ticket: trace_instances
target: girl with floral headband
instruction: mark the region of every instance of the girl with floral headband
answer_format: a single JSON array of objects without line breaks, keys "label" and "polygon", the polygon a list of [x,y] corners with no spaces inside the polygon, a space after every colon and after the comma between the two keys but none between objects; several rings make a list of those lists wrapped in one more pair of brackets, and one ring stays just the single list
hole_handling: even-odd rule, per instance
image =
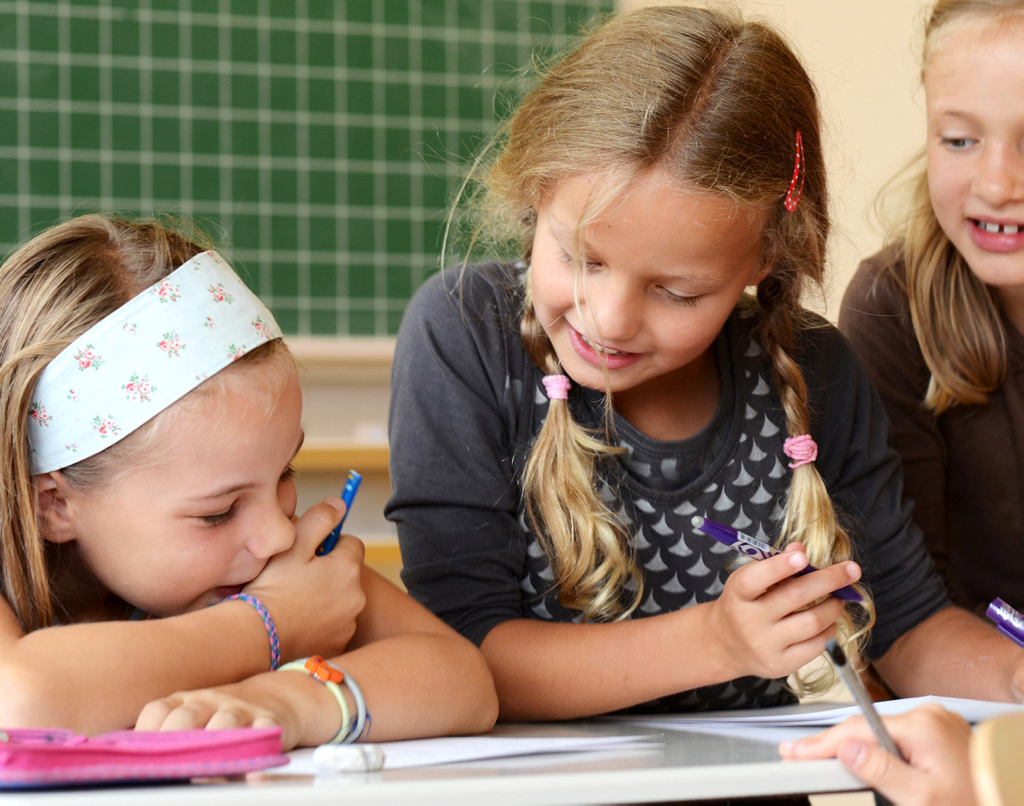
[{"label": "girl with floral headband", "polygon": [[[515,245],[508,262],[464,266],[431,279],[412,300],[399,335],[393,375],[390,426],[393,495],[385,512],[398,524],[406,584],[412,595],[481,647],[495,676],[503,719],[563,719],[633,707],[685,710],[777,705],[794,700],[786,678],[820,655],[828,638],[837,634],[850,656],[868,655],[904,695],[929,692],[1009,698],[1024,690],[1024,659],[967,614],[951,608],[900,495],[899,458],[888,448],[885,415],[867,376],[838,332],[798,304],[807,283],[821,283],[829,222],[819,119],[814,88],[798,59],[775,31],[727,9],[653,6],[612,18],[547,73],[524,99],[498,139],[493,159],[481,159],[480,224],[472,233],[471,247],[493,232],[495,249]],[[694,517],[715,521],[785,549],[777,556],[735,568],[735,553],[694,527]],[[955,653],[1000,658],[983,672],[960,675]],[[829,595],[853,584],[861,602]],[[797,685],[827,685],[807,675]]]},{"label": "girl with floral headband", "polygon": [[362,563],[363,546],[348,535],[325,557],[314,552],[343,514],[344,503],[331,497],[298,518],[291,463],[303,440],[298,372],[271,314],[217,254],[159,221],[124,221],[91,214],[58,225],[19,248],[0,268],[0,403],[3,426],[0,544],[0,726],[62,726],[88,733],[133,726],[155,729],[279,724],[285,746],[487,730],[497,710],[491,678],[476,648]]}]

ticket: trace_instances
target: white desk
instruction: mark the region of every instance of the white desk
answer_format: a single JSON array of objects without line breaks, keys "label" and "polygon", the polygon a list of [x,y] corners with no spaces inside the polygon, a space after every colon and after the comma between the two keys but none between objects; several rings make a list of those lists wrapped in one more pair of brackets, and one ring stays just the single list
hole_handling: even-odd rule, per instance
[{"label": "white desk", "polygon": [[775,742],[699,732],[655,732],[615,722],[589,721],[574,723],[497,726],[495,736],[555,736],[644,734],[663,742],[663,746],[638,750],[511,758],[441,766],[346,775],[300,776],[254,773],[243,780],[37,792],[0,792],[1,806],[64,804],[124,804],[165,805],[258,806],[262,804],[341,804],[351,806],[366,804],[403,804],[459,806],[463,804],[582,804],[661,802],[863,790],[863,786],[836,761],[781,762]]}]

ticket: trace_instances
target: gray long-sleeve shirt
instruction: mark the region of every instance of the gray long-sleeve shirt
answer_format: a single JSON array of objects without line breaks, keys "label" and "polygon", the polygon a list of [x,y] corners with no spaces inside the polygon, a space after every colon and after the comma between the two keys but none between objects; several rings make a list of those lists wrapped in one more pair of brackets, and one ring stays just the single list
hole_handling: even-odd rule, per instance
[{"label": "gray long-sleeve shirt", "polygon": [[[523,296],[515,269],[492,264],[434,276],[418,291],[403,320],[393,369],[390,426],[392,496],[385,515],[397,523],[404,564],[403,579],[413,596],[478,645],[496,624],[519,617],[571,622],[579,616],[558,605],[549,562],[526,521],[520,479],[527,454],[548,410],[539,370],[525,354],[517,334]],[[735,313],[715,343],[724,393],[717,412],[702,432],[687,440],[667,442],[649,438],[616,414],[614,428],[626,454],[603,470],[599,483],[631,522],[633,547],[644,578],[644,595],[634,619],[713,600],[722,591],[733,553],[692,527],[691,516],[701,514],[768,541],[776,536],[791,474],[781,447],[786,436],[783,408],[771,382],[770,362],[754,336],[753,320]],[[868,653],[873,658],[883,655],[897,637],[949,603],[903,500],[899,458],[887,445],[888,426],[881,404],[865,373],[838,332],[823,322],[799,332],[797,358],[808,382],[813,436],[819,447],[817,465],[852,536],[879,614]],[[773,705],[791,699],[780,681],[746,678],[662,699],[661,708],[696,709]],[[604,395],[574,384],[568,400],[578,422],[597,428],[603,423]]]}]

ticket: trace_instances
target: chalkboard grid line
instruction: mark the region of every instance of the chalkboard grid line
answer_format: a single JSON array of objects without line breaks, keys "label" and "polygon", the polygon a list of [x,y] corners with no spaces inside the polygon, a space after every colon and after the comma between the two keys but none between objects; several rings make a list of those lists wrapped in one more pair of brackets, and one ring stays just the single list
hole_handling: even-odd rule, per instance
[{"label": "chalkboard grid line", "polygon": [[446,207],[468,159],[493,131],[495,91],[520,75],[535,51],[560,47],[576,22],[610,9],[610,0],[539,2],[535,0],[427,0],[389,3],[301,0],[0,0],[0,253],[56,221],[94,208],[141,216],[167,211],[196,218],[224,243],[223,249],[273,310],[288,334],[337,336],[393,335],[409,297],[436,265]]}]

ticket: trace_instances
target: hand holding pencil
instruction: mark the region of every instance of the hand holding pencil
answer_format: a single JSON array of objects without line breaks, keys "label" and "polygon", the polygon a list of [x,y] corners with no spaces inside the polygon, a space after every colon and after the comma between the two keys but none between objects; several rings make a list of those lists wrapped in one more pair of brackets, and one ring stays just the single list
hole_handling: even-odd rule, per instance
[{"label": "hand holding pencil", "polygon": [[976,802],[969,767],[970,726],[962,717],[930,702],[901,715],[883,718],[886,729],[910,761],[904,762],[880,746],[867,720],[861,716],[853,717],[824,732],[808,738],[780,744],[780,753],[784,758],[798,760],[837,758],[857,777],[894,804],[926,803],[950,806],[969,806]]}]

